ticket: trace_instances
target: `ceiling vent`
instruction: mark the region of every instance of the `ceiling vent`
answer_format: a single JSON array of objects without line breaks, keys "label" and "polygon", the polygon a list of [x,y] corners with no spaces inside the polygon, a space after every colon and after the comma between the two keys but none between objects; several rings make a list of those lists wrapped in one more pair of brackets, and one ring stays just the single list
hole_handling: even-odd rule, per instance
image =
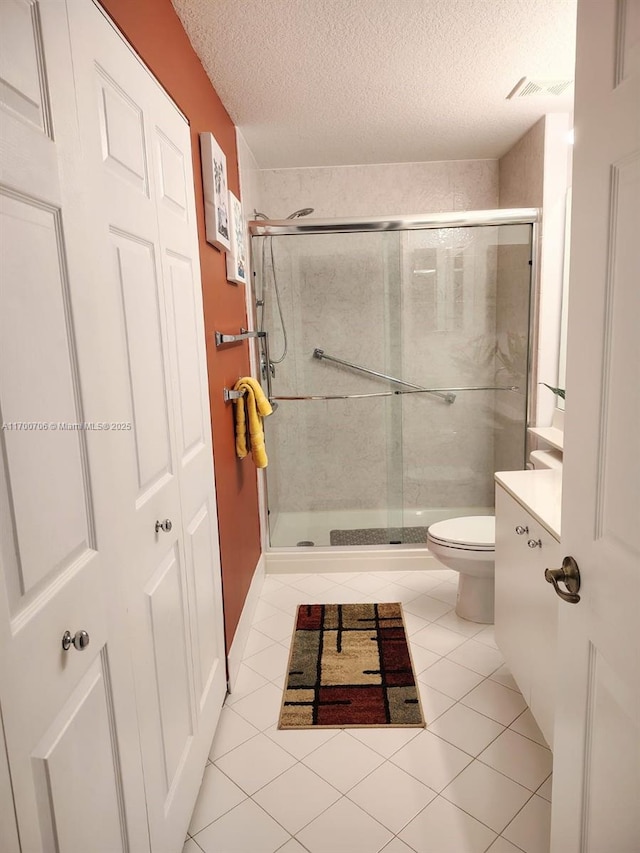
[{"label": "ceiling vent", "polygon": [[506,98],[510,99],[535,96],[556,97],[565,93],[573,84],[573,80],[561,79],[552,79],[548,80],[538,79],[530,79],[524,76],[512,90]]}]

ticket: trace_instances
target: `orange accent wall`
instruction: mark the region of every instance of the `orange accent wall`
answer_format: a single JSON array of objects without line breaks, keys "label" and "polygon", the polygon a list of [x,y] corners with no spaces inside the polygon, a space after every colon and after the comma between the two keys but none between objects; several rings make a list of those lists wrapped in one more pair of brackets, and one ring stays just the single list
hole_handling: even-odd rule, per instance
[{"label": "orange accent wall", "polygon": [[223,402],[222,388],[233,386],[239,376],[249,374],[248,344],[234,344],[218,350],[212,340],[214,330],[232,333],[246,325],[245,288],[227,283],[225,255],[205,241],[203,194],[198,133],[202,131],[211,131],[226,154],[229,189],[240,198],[235,127],[205,72],[169,0],[100,0],[103,6],[127,39],[188,119],[191,127],[194,179],[203,291],[213,446],[217,495],[227,651],[231,644],[260,553],[260,538],[256,473],[250,458],[240,461],[236,459],[232,405]]}]

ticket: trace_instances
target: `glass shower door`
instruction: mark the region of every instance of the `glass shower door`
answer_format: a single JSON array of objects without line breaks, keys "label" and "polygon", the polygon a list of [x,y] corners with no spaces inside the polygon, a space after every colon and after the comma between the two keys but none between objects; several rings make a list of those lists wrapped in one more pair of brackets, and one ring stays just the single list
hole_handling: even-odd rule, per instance
[{"label": "glass shower door", "polygon": [[[270,358],[274,363],[272,394],[280,399],[277,411],[264,422],[270,463],[267,474],[270,542],[272,546],[378,544],[398,537],[403,515],[402,408],[397,397],[357,397],[353,399],[287,400],[282,397],[347,397],[390,391],[390,382],[333,361],[332,357],[388,375],[400,367],[402,356],[400,328],[400,234],[388,233],[294,235],[253,238],[258,281],[257,298],[264,302],[258,324],[270,332]],[[325,359],[313,354],[321,349]]]}]

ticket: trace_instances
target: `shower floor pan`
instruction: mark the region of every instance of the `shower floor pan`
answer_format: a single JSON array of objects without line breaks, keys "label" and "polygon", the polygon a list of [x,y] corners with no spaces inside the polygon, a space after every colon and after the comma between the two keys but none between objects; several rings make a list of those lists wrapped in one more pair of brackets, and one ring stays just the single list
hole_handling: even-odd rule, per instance
[{"label": "shower floor pan", "polygon": [[450,518],[471,515],[494,515],[494,507],[463,506],[418,509],[393,512],[382,510],[359,510],[270,513],[270,548],[311,547],[350,547],[397,544],[426,545],[426,530],[430,524]]}]

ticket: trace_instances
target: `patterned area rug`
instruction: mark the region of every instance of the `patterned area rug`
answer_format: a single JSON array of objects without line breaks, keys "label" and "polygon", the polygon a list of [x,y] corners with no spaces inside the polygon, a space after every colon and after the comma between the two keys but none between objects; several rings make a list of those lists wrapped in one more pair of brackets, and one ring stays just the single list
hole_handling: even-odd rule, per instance
[{"label": "patterned area rug", "polygon": [[417,526],[415,527],[398,527],[351,529],[338,529],[330,530],[330,545],[335,546],[363,545],[408,544],[426,543],[427,537],[427,526]]},{"label": "patterned area rug", "polygon": [[381,726],[406,727],[424,727],[425,723],[406,637],[401,604],[397,603],[301,605],[298,609],[279,724],[279,729],[306,728],[376,727]]}]

